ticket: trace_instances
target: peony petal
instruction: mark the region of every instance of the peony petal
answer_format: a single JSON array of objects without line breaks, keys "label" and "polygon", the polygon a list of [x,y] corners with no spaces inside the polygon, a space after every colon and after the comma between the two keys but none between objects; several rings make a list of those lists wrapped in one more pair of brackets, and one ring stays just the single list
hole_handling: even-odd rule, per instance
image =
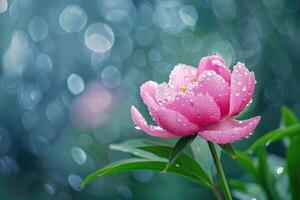
[{"label": "peony petal", "polygon": [[169,85],[173,88],[177,90],[177,91],[183,88],[186,88],[195,80],[197,72],[197,68],[187,65],[183,64],[179,64],[175,66],[173,70],[170,74],[169,79]]},{"label": "peony petal", "polygon": [[[158,84],[156,82],[152,81],[148,81],[144,83],[140,88],[140,94],[142,98],[144,103],[148,106],[151,103],[148,101],[151,101],[154,99],[157,87],[158,87]],[[149,97],[151,97],[151,99],[149,100]]]},{"label": "peony petal", "polygon": [[187,118],[181,114],[179,112],[164,108],[160,108],[155,112],[154,117],[155,121],[164,129],[175,135],[180,136],[186,136],[191,135],[196,133],[201,129],[195,124],[190,122],[188,118]]},{"label": "peony petal", "polygon": [[253,132],[260,120],[260,116],[259,116],[246,120],[242,120],[242,121],[227,119],[219,122],[213,125],[206,127],[205,130],[198,132],[199,136],[206,140],[216,143],[221,144],[231,143],[238,140],[242,139],[242,138],[251,136]]},{"label": "peony petal", "polygon": [[254,92],[255,86],[255,76],[253,72],[249,73],[248,69],[246,68],[244,64],[240,63],[238,63],[234,66],[231,79],[231,81],[230,110],[228,115],[233,116],[237,114],[242,111],[247,104],[248,104],[252,97]]},{"label": "peony petal", "polygon": [[169,102],[174,100],[177,92],[173,89],[166,83],[165,82],[160,84],[159,84],[156,90],[155,94],[155,98],[157,102],[161,105],[164,105],[168,103]]},{"label": "peony petal", "polygon": [[180,113],[187,117],[191,122],[196,124],[200,127],[203,127],[216,122],[220,119],[221,115],[220,110],[218,106],[214,100],[209,94],[203,95],[201,93],[197,95],[193,93],[188,91],[189,92],[177,94],[174,101],[166,105],[166,107],[170,109],[175,110]]},{"label": "peony petal", "polygon": [[201,93],[204,94],[208,93],[211,97],[212,96],[218,105],[220,109],[222,116],[226,115],[228,113],[229,109],[229,103],[230,95],[229,97],[230,88],[225,80],[219,75],[214,71],[210,70],[205,70],[200,76],[198,80],[192,89],[193,92],[197,94]]},{"label": "peony petal", "polygon": [[161,127],[157,126],[148,125],[146,121],[139,111],[133,106],[131,108],[131,115],[134,122],[136,126],[148,134],[155,137],[165,138],[176,137],[176,136],[162,129]]},{"label": "peony petal", "polygon": [[214,71],[221,76],[222,76],[227,83],[230,84],[231,78],[231,74],[230,70],[226,65],[223,58],[220,55],[216,54],[216,55],[204,57],[201,59],[198,67],[198,71],[197,73],[198,75],[202,74],[205,70],[212,70]]},{"label": "peony petal", "polygon": [[158,104],[153,97],[146,93],[144,97],[146,102],[147,102],[148,109],[151,115],[157,124],[164,129],[169,132],[175,135],[180,136],[185,136],[193,134],[199,131],[199,127],[195,124],[191,123],[186,117],[176,111],[171,110],[164,107]]}]

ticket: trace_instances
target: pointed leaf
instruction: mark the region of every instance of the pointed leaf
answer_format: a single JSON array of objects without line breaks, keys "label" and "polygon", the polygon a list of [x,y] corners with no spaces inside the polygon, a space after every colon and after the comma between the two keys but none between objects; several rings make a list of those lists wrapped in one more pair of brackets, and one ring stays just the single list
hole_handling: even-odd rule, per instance
[{"label": "pointed leaf", "polygon": [[232,157],[232,159],[236,160],[237,158],[237,154],[235,150],[231,144],[221,144],[223,145],[219,145],[222,149]]},{"label": "pointed leaf", "polygon": [[299,122],[297,116],[294,114],[292,110],[285,106],[282,106],[281,109],[281,121],[283,125],[283,126],[287,127],[298,124]]},{"label": "pointed leaf", "polygon": [[112,144],[108,147],[112,150],[120,151],[123,152],[131,154],[137,157],[145,158],[151,160],[158,160],[163,159],[161,160],[167,162],[167,157],[161,158],[161,157],[140,149],[137,147],[147,146],[164,145],[164,144],[148,140],[142,139],[132,139],[134,140],[129,140],[119,144]]},{"label": "pointed leaf", "polygon": [[[213,160],[211,157],[206,155],[210,155],[210,150],[208,144],[205,140],[203,140],[198,137],[194,139],[195,140],[191,143],[191,147],[194,157],[198,162],[199,163],[201,163],[201,167],[202,165],[207,174],[208,173],[210,177],[216,175],[216,169],[215,169]],[[216,149],[219,160],[221,156],[221,151],[219,146],[216,146]]]},{"label": "pointed leaf", "polygon": [[270,200],[279,200],[279,196],[274,186],[275,184],[275,180],[271,173],[270,174],[270,169],[268,164],[267,161],[267,155],[266,151],[264,147],[261,147],[258,153],[259,164],[258,169],[258,178],[259,182],[262,186],[264,189],[266,194]]},{"label": "pointed leaf", "polygon": [[237,152],[237,159],[240,165],[257,180],[258,178],[258,176],[257,167],[256,167],[252,158],[246,154],[241,152]]},{"label": "pointed leaf", "polygon": [[[128,159],[112,163],[93,173],[86,178],[82,183],[82,187],[83,187],[87,184],[94,179],[98,177],[103,177],[118,173],[133,171],[140,170],[145,170],[162,171],[167,163],[166,162],[158,161],[152,161],[145,159],[137,158],[133,158],[135,159]],[[204,183],[200,181],[199,182],[199,177],[191,171],[188,169],[183,167],[172,165],[169,170],[169,171],[191,179],[197,182]]]},{"label": "pointed leaf", "polygon": [[285,137],[289,137],[300,136],[300,124],[296,124],[298,125],[295,125],[285,128],[274,130],[266,134],[257,140],[256,141],[256,142],[249,147],[246,152],[248,153],[252,153],[253,151],[258,149],[259,147],[270,144],[272,142],[274,142],[282,139]]},{"label": "pointed leaf", "polygon": [[194,140],[197,135],[190,135],[192,136],[181,137],[175,145],[171,153],[170,154],[168,163],[164,171],[167,171],[168,169],[174,162],[186,147]]},{"label": "pointed leaf", "polygon": [[[129,141],[119,144],[114,144],[112,149],[124,152],[129,153],[135,156],[152,160],[152,159],[161,161],[166,163],[167,165],[168,159],[170,154],[173,149],[172,147],[164,145],[149,146],[142,146],[149,144],[148,142],[146,143],[143,141],[135,141],[129,140]],[[191,157],[184,153],[181,153],[178,157],[174,163],[176,165],[182,166],[189,169],[191,171],[196,174],[203,184],[212,186],[211,185],[213,184],[211,179],[210,177],[198,162]]]},{"label": "pointed leaf", "polygon": [[292,198],[293,200],[297,200],[300,199],[300,195],[299,191],[300,185],[300,158],[299,154],[300,140],[300,135],[299,137],[295,137],[292,141],[291,139],[291,143],[288,149],[287,150],[286,156],[287,160],[287,169],[289,177],[290,184],[290,189],[292,193]]}]

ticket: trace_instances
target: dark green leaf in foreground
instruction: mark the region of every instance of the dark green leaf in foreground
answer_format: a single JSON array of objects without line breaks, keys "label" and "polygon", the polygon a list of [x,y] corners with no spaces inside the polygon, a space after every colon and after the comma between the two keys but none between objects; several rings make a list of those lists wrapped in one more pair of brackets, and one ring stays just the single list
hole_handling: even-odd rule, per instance
[{"label": "dark green leaf in foreground", "polygon": [[[139,158],[132,158],[134,159],[129,159],[116,162],[113,163],[95,172],[90,175],[82,182],[81,186],[83,187],[87,184],[94,179],[98,177],[103,177],[118,173],[133,171],[138,170],[145,170],[162,171],[165,167],[167,163],[168,162],[150,160]],[[197,174],[190,170],[184,166],[176,165],[171,165],[169,169],[169,171],[193,180],[200,183],[204,183],[202,178]],[[205,185],[211,188],[211,184],[206,182]]]},{"label": "dark green leaf in foreground", "polygon": [[[146,170],[163,171],[167,165],[169,156],[173,148],[169,146],[163,145],[158,145],[154,142],[146,142],[143,140],[131,140],[123,143],[111,145],[110,148],[116,150],[128,153],[141,158],[135,159],[131,159],[114,163],[107,166],[92,174],[85,179],[82,185],[83,186],[92,180],[97,177],[102,177],[117,173],[139,170]],[[171,165],[168,171],[178,174],[193,180],[206,186],[212,188],[213,183],[208,175],[198,163],[191,157],[184,153],[181,153],[177,158],[175,162]]]},{"label": "dark green leaf in foreground", "polygon": [[292,110],[291,110],[287,107],[286,106],[282,106],[281,111],[281,121],[283,126],[286,127],[287,127],[298,124],[299,122],[296,115],[294,114]]},{"label": "dark green leaf in foreground", "polygon": [[[197,160],[199,162],[204,169],[207,174],[209,174],[210,177],[215,175],[216,173],[216,169],[214,165],[213,159],[211,157],[206,155],[210,155],[210,150],[207,141],[203,140],[199,137],[196,137],[192,143],[190,144],[195,160]],[[221,156],[221,149],[219,146],[215,146],[216,148],[217,153],[219,160]]]},{"label": "dark green leaf in foreground", "polygon": [[148,146],[162,146],[166,145],[161,143],[150,141],[151,140],[139,139],[132,139],[134,140],[129,140],[121,143],[119,144],[112,144],[109,146],[111,150],[119,151],[131,154],[137,157],[145,158],[151,160],[159,160],[161,159],[166,162],[168,157],[164,157],[158,156],[152,153],[139,149],[139,147]]},{"label": "dark green leaf in foreground", "polygon": [[223,145],[219,145],[222,149],[232,157],[232,159],[235,159],[233,160],[237,159],[237,154],[235,150],[231,144],[221,144]]},{"label": "dark green leaf in foreground", "polygon": [[300,157],[299,153],[300,141],[300,136],[296,137],[292,140],[290,145],[288,149],[287,150],[286,156],[287,160],[287,169],[289,177],[290,185],[290,189],[292,193],[292,198],[293,200],[297,200],[300,199],[300,195],[299,191],[300,187]]},{"label": "dark green leaf in foreground", "polygon": [[275,130],[268,133],[263,136],[257,140],[256,141],[256,142],[249,147],[246,152],[249,153],[250,153],[262,146],[267,145],[271,143],[282,139],[285,137],[289,137],[300,136],[300,124],[298,124],[289,127]]},{"label": "dark green leaf in foreground", "polygon": [[276,184],[275,178],[273,176],[270,172],[270,170],[269,166],[267,162],[267,155],[266,151],[264,147],[261,147],[258,153],[259,166],[258,167],[258,180],[264,189],[266,194],[270,200],[279,200],[279,196],[277,192],[275,187],[274,187]]},{"label": "dark green leaf in foreground", "polygon": [[168,163],[164,171],[167,171],[168,169],[174,162],[182,152],[188,145],[192,143],[192,142],[195,138],[198,135],[190,135],[192,136],[181,137],[175,145],[173,149],[170,154],[168,161]]},{"label": "dark green leaf in foreground", "polygon": [[251,157],[246,154],[241,152],[237,152],[237,159],[240,165],[248,172],[257,180],[258,178],[257,168],[254,163],[254,161]]}]

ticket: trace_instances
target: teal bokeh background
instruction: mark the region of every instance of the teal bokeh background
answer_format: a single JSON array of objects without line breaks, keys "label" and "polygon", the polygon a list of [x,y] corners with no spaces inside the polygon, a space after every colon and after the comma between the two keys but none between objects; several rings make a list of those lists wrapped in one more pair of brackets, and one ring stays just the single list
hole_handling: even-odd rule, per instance
[{"label": "teal bokeh background", "polygon": [[[149,137],[135,129],[130,118],[129,107],[134,104],[147,115],[146,109],[139,96],[139,86],[147,80],[166,81],[171,70],[177,62],[197,66],[201,57],[218,52],[225,58],[227,65],[231,67],[238,61],[244,62],[248,68],[256,72],[257,84],[253,102],[244,116],[262,115],[262,120],[252,138],[234,144],[238,148],[243,149],[261,135],[280,126],[280,105],[287,104],[300,116],[299,88],[300,38],[299,14],[300,2],[296,0],[285,1],[281,0],[244,1],[230,0],[155,0],[151,1],[139,0],[0,0],[0,53],[1,57],[0,120],[0,199],[16,200],[55,199],[59,200],[86,199],[175,199],[213,198],[210,192],[194,183],[173,175],[148,172],[125,173],[95,181],[79,192],[79,184],[86,175],[110,162],[124,158],[128,155],[109,150],[109,144],[123,141],[127,139]],[[234,162],[224,155],[223,160],[225,170],[229,177],[243,179],[245,172]],[[281,143],[269,147],[270,152],[282,156]]]}]

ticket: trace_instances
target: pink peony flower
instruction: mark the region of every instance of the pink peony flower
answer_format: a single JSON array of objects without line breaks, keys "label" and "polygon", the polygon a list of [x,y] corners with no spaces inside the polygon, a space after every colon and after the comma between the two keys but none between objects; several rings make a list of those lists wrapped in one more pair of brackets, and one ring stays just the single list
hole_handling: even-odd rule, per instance
[{"label": "pink peony flower", "polygon": [[253,95],[255,86],[255,77],[254,72],[249,72],[245,65],[238,62],[233,68],[232,73],[226,65],[222,57],[218,55],[214,55],[201,58],[198,69],[184,64],[178,64],[170,74],[168,83],[157,84],[156,82],[150,81],[143,84],[140,89],[141,96],[149,111],[158,126],[149,125],[139,111],[132,105],[131,112],[132,118],[137,127],[152,136],[164,138],[185,136],[192,135],[196,133],[204,139],[220,144],[230,143],[250,136],[256,127],[260,120],[260,116],[245,120],[235,120],[234,117],[244,109],[251,99]]}]

